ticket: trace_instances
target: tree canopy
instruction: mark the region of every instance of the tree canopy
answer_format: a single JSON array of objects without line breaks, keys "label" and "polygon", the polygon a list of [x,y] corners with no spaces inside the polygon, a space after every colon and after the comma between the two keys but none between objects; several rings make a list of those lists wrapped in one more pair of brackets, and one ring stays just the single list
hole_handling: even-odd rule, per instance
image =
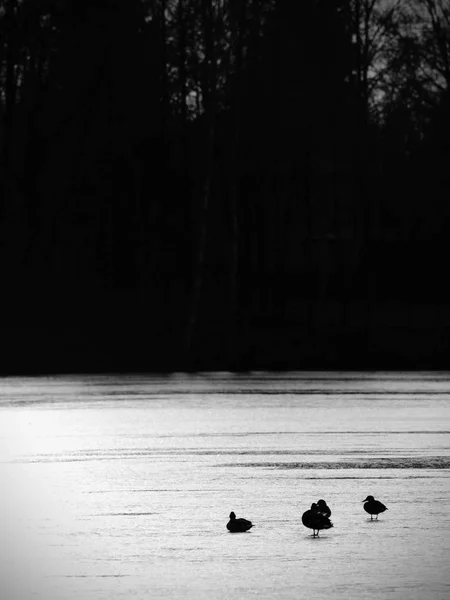
[{"label": "tree canopy", "polygon": [[20,368],[23,338],[28,348],[23,369],[115,369],[364,367],[441,365],[448,353],[447,285],[442,274],[442,257],[448,253],[450,81],[450,6],[448,0],[305,0],[289,3],[278,0],[77,0],[0,0],[0,261],[3,284],[3,311],[10,345],[3,358],[6,370]]}]

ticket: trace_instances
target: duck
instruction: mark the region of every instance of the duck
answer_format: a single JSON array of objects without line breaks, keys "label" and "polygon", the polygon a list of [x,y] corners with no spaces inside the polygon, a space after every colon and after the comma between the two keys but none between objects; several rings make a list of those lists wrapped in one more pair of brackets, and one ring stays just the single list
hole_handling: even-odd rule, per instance
[{"label": "duck", "polygon": [[378,520],[378,514],[388,510],[384,504],[379,501],[374,499],[373,495],[369,495],[364,501],[363,499],[364,505],[364,510],[371,515],[371,520],[373,520],[373,515],[376,515],[376,520]]},{"label": "duck", "polygon": [[306,511],[302,516],[302,522],[304,526],[308,528],[313,529],[313,537],[319,537],[319,531],[333,527],[333,525],[329,518],[325,516],[320,512],[317,503],[312,503],[310,510]]},{"label": "duck", "polygon": [[319,499],[317,503],[318,511],[319,513],[328,518],[331,516],[331,510],[323,499]]},{"label": "duck", "polygon": [[226,526],[230,532],[244,532],[248,530],[253,527],[252,522],[246,519],[242,518],[237,518],[234,512],[232,511],[229,516],[229,521]]}]

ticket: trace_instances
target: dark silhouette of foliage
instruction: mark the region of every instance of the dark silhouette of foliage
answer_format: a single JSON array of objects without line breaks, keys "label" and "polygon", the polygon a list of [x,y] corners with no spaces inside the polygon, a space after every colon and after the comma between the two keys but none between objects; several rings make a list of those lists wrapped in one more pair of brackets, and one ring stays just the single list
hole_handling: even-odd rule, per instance
[{"label": "dark silhouette of foliage", "polygon": [[5,322],[2,371],[228,368],[316,368],[441,367],[448,361],[447,290],[440,263],[448,252],[450,13],[444,0],[357,0],[284,2],[275,0],[117,0],[113,2],[54,0],[0,0],[0,262],[3,286],[2,305]]}]

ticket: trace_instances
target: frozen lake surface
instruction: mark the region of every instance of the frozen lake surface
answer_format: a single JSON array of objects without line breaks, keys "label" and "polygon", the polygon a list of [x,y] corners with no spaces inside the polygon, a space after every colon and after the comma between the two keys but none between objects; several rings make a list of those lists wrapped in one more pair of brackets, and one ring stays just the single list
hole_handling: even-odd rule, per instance
[{"label": "frozen lake surface", "polygon": [[[0,597],[10,600],[127,600],[174,599],[217,600],[268,599],[447,600],[450,596],[450,374],[252,373],[241,375],[217,373],[191,376],[75,376],[44,378],[5,378],[0,381],[0,471],[2,486],[0,501]],[[314,539],[301,522],[301,514],[321,497],[331,506],[334,527]],[[244,534],[229,534],[225,527],[231,510],[253,521],[254,529]],[[361,502],[369,494],[387,504],[388,510],[372,523]]]}]

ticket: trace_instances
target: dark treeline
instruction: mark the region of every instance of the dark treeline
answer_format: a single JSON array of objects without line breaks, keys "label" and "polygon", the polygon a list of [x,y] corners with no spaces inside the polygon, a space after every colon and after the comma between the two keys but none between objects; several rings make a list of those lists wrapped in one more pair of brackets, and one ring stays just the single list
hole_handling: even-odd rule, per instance
[{"label": "dark treeline", "polygon": [[143,0],[0,0],[0,270],[2,281],[2,332],[1,371],[144,370],[204,368],[361,368],[446,367],[450,356],[446,261],[449,254],[450,192],[450,3],[446,0]]}]

